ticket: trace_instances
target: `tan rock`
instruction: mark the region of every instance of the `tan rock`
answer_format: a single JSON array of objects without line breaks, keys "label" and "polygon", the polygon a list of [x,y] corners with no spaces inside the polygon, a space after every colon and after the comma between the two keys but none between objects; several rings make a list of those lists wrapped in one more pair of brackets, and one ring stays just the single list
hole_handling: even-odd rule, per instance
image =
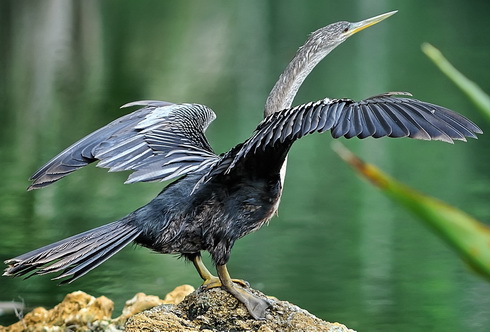
[{"label": "tan rock", "polygon": [[189,285],[183,285],[177,287],[171,292],[166,295],[163,303],[166,304],[178,304],[183,301],[184,298],[196,290],[193,287]]},{"label": "tan rock", "polygon": [[6,331],[12,332],[23,331],[62,331],[70,327],[72,331],[85,331],[87,326],[98,325],[102,322],[110,320],[113,309],[113,302],[107,298],[103,296],[96,298],[80,291],[67,294],[63,301],[52,309],[48,310],[41,307],[37,308],[25,315],[22,320],[6,328]]},{"label": "tan rock", "polygon": [[185,297],[194,291],[193,287],[189,285],[183,285],[177,287],[171,292],[167,294],[164,300],[161,299],[157,296],[151,295],[147,295],[143,293],[138,293],[131,299],[127,301],[123,310],[122,315],[114,320],[119,325],[124,325],[127,319],[135,314],[162,304],[177,304],[181,302]]}]

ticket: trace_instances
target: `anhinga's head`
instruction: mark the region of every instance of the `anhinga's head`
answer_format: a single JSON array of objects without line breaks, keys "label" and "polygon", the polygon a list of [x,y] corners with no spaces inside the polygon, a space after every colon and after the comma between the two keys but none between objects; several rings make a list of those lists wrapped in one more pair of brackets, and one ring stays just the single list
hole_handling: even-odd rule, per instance
[{"label": "anhinga's head", "polygon": [[[321,57],[322,51],[328,53],[343,42],[349,37],[360,31],[373,25],[389,17],[398,11],[392,11],[362,21],[353,23],[345,21],[342,21],[334,23],[319,29],[311,33],[305,44],[302,48],[308,49],[310,53],[319,53]],[[325,53],[322,58],[326,55]]]}]

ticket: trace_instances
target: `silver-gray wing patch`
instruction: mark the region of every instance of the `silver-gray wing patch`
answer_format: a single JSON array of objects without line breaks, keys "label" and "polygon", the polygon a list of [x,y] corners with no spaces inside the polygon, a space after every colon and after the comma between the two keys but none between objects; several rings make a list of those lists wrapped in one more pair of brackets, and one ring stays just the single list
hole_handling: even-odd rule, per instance
[{"label": "silver-gray wing patch", "polygon": [[168,180],[188,173],[197,172],[217,162],[218,158],[210,146],[204,134],[208,126],[215,118],[214,112],[206,106],[197,104],[175,104],[158,101],[141,101],[127,104],[122,107],[137,106],[145,106],[140,109],[116,120],[83,138],[66,149],[38,170],[31,178],[33,182],[29,189],[42,188],[58,180],[76,170],[99,159],[98,167],[108,168],[112,172],[129,170],[133,172],[125,183]]}]

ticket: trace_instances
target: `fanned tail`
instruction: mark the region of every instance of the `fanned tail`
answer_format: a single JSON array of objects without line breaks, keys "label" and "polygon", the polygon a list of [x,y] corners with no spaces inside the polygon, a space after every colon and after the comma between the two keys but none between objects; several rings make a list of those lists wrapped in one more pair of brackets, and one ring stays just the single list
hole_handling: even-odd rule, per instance
[{"label": "fanned tail", "polygon": [[142,232],[133,226],[129,225],[122,218],[121,220],[102,226],[68,238],[5,261],[9,266],[2,275],[16,277],[24,276],[28,278],[34,275],[42,275],[57,272],[62,272],[58,276],[52,279],[68,278],[63,280],[60,284],[70,283],[79,278],[98,266],[118,252],[137,237]]}]

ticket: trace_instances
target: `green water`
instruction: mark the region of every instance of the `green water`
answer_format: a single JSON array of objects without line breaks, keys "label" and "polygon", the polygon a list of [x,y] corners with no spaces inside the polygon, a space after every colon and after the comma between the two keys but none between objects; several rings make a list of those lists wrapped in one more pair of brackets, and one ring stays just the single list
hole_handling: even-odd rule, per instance
[{"label": "green water", "polygon": [[[398,8],[399,14],[349,39],[316,68],[301,89],[294,103],[331,97],[361,98],[387,91],[410,91],[419,99],[445,105],[473,119],[488,133],[490,129],[485,120],[455,87],[440,74],[420,51],[421,42],[429,42],[440,48],[457,67],[490,92],[488,1],[447,1],[438,3],[423,1],[233,1],[52,1],[1,1],[0,7],[0,169],[3,175],[0,193],[0,261],[116,219],[145,204],[161,190],[162,183],[122,185],[127,174],[111,173],[90,166],[43,190],[26,193],[27,178],[41,165],[72,142],[126,112],[117,107],[129,101],[145,99],[203,103],[214,109],[218,117],[207,132],[215,151],[223,152],[248,137],[261,118],[264,101],[276,79],[308,33],[329,23],[343,19],[356,21]],[[308,137],[296,143],[291,152],[280,213],[268,226],[236,243],[229,266],[232,276],[248,280],[254,288],[296,304],[325,320],[341,322],[358,331],[462,331],[488,331],[490,320],[490,285],[472,272],[436,235],[357,176],[331,151],[329,134]],[[449,144],[406,140],[342,140],[350,149],[412,187],[453,204],[481,220],[490,221],[490,139],[487,134],[466,143]],[[156,255],[143,248],[129,247],[74,284],[58,288],[48,277],[25,280],[0,278],[0,301],[23,301],[28,308],[41,305],[49,307],[59,302],[66,293],[81,289],[95,296],[105,295],[116,301],[116,314],[136,291],[161,296],[184,282],[198,287],[200,281],[192,266],[171,256]],[[0,325],[15,321],[14,315],[0,315]]]}]

